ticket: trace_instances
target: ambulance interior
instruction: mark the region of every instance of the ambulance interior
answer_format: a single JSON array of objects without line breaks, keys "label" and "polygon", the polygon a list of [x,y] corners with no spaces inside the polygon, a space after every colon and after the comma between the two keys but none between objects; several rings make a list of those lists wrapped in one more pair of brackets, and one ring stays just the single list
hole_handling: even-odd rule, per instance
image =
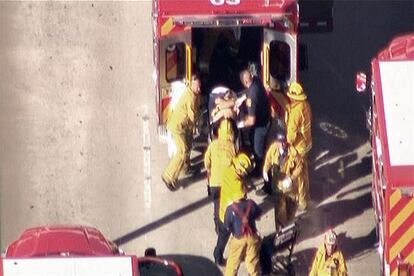
[{"label": "ambulance interior", "polygon": [[[214,87],[221,86],[225,86],[236,92],[240,92],[243,88],[239,78],[240,70],[247,69],[250,64],[255,64],[258,76],[261,77],[263,38],[263,26],[239,27],[201,27],[197,28],[193,27],[191,32],[192,54],[192,72],[200,75],[202,82],[202,91],[204,95],[209,94]],[[291,70],[291,59],[290,55],[291,51],[289,44],[282,41],[274,40],[269,43],[269,72],[270,76],[269,81],[270,87],[277,89],[283,89],[290,78]],[[166,78],[167,82],[172,82],[184,78],[186,62],[185,55],[185,42],[178,42],[167,47],[166,58]],[[168,68],[175,68],[175,70],[168,70]],[[168,64],[170,60],[172,64]]]}]

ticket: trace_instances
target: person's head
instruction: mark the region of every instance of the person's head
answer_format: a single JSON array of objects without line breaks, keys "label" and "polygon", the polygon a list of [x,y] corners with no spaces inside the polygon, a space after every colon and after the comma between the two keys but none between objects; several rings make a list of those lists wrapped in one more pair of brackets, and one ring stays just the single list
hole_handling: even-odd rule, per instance
[{"label": "person's head", "polygon": [[278,131],[280,132],[277,132],[274,139],[275,139],[275,144],[276,142],[279,147],[286,147],[286,137],[285,133]]},{"label": "person's head", "polygon": [[271,90],[281,90],[281,84],[279,80],[275,78],[273,78],[271,77],[269,81],[269,86]]},{"label": "person's head", "polygon": [[253,81],[253,77],[249,70],[245,69],[247,70],[243,70],[240,74],[240,79],[242,84],[245,88],[249,88],[251,85]]},{"label": "person's head", "polygon": [[232,91],[231,90],[227,90],[225,93],[223,98],[225,99],[223,100],[227,100],[226,101],[231,99],[232,97]]},{"label": "person's head", "polygon": [[233,140],[234,135],[233,128],[231,121],[228,119],[222,119],[219,125],[218,132],[218,138],[222,140]]},{"label": "person's head", "polygon": [[301,85],[297,82],[292,82],[289,86],[288,90],[287,95],[291,100],[302,101],[306,100],[307,98],[306,94],[305,94],[303,89]]},{"label": "person's head", "polygon": [[191,82],[190,86],[193,93],[197,95],[201,93],[201,81],[198,75],[192,75],[191,80]]},{"label": "person's head", "polygon": [[237,174],[241,177],[243,177],[250,173],[254,168],[255,167],[255,163],[254,162],[247,154],[243,153],[239,153],[233,158],[232,162]]},{"label": "person's head", "polygon": [[248,67],[248,69],[253,77],[258,77],[260,73],[260,69],[259,65],[255,62],[249,62]]},{"label": "person's head", "polygon": [[325,244],[326,253],[328,256],[332,255],[335,251],[337,247],[337,236],[335,232],[331,229],[329,229],[327,233],[325,235],[324,246]]}]

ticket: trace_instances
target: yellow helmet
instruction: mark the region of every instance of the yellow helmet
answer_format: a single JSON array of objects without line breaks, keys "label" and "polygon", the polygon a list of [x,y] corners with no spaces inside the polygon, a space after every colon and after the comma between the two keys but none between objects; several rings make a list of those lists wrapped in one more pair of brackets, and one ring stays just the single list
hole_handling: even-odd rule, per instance
[{"label": "yellow helmet", "polygon": [[335,232],[331,229],[329,229],[327,233],[325,235],[325,244],[330,245],[336,245],[337,243],[337,236]]},{"label": "yellow helmet", "polygon": [[220,123],[218,130],[218,138],[224,140],[233,140],[234,135],[233,130],[232,124],[231,124],[230,120],[226,119],[223,119]]},{"label": "yellow helmet", "polygon": [[247,154],[243,153],[240,153],[234,157],[232,161],[237,171],[240,172],[245,175],[249,173],[253,170],[255,166],[254,162],[249,158]]},{"label": "yellow helmet", "polygon": [[287,94],[288,97],[292,99],[299,100],[305,100],[307,97],[304,92],[302,87],[299,83],[295,82],[292,82],[289,87]]}]

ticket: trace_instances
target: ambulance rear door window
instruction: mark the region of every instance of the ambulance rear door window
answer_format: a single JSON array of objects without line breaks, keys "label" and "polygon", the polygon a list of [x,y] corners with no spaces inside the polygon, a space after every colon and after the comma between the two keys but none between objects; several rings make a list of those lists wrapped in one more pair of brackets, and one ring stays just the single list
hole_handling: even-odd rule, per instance
[{"label": "ambulance rear door window", "polygon": [[291,66],[290,62],[291,58],[290,53],[290,48],[288,44],[284,42],[275,40],[270,43],[269,60],[269,67],[270,75],[274,78],[280,81],[285,81],[290,79],[291,72],[290,68]]},{"label": "ambulance rear door window", "polygon": [[166,67],[165,65],[166,71],[166,79],[169,83],[178,80],[184,79],[185,75],[185,43],[181,42],[179,43],[171,44],[166,48],[165,57]]}]

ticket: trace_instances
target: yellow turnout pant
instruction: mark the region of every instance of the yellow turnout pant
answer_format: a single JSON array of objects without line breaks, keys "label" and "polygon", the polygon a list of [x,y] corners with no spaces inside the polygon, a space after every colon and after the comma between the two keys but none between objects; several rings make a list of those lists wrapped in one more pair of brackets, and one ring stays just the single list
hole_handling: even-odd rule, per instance
[{"label": "yellow turnout pant", "polygon": [[229,256],[228,258],[224,276],[236,276],[241,262],[244,260],[245,261],[246,269],[250,276],[258,276],[260,269],[259,265],[260,257],[259,255],[260,251],[261,239],[257,236],[248,236],[237,239],[232,237],[230,241],[229,252]]},{"label": "yellow turnout pant", "polygon": [[300,174],[296,179],[298,187],[298,204],[300,208],[306,209],[308,205],[308,201],[310,196],[309,193],[309,179],[308,168],[307,155],[304,156],[300,158],[303,158],[303,168]]},{"label": "yellow turnout pant", "polygon": [[188,156],[189,152],[188,137],[185,132],[183,133],[176,133],[172,132],[171,134],[174,141],[176,147],[176,151],[163,173],[164,178],[169,182],[177,180],[181,172],[187,164],[186,163]]}]

